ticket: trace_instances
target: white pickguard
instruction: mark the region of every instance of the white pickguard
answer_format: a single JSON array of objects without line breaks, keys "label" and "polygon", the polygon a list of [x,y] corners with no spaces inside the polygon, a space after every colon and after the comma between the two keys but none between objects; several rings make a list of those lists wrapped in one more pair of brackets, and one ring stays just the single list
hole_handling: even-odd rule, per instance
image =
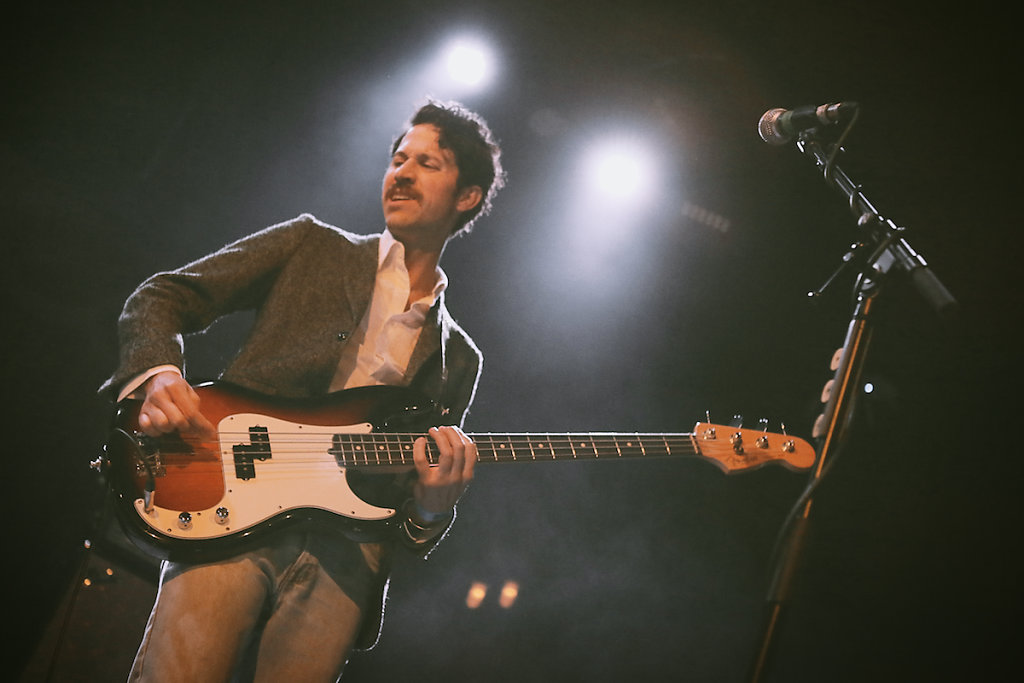
[{"label": "white pickguard", "polygon": [[[395,516],[395,509],[372,506],[359,499],[349,487],[345,478],[345,468],[339,467],[333,455],[327,451],[332,445],[332,436],[341,433],[369,433],[373,427],[367,423],[336,427],[297,424],[258,414],[234,414],[223,419],[218,425],[225,493],[220,502],[205,510],[173,510],[161,508],[158,496],[152,509],[147,513],[143,499],[135,499],[135,506],[140,517],[162,534],[177,539],[195,540],[216,538],[249,528],[285,511],[300,508],[318,508],[356,520],[379,521]],[[258,426],[266,428],[269,435],[271,458],[254,462],[255,476],[247,480],[236,477],[233,445],[249,442],[249,428]],[[191,513],[191,527],[183,530],[177,521],[181,512]],[[219,524],[216,511],[219,507],[228,510],[227,521]]]}]

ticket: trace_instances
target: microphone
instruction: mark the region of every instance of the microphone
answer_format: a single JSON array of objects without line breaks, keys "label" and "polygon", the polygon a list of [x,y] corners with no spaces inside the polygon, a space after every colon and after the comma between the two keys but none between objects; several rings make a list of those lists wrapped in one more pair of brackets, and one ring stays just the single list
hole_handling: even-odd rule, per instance
[{"label": "microphone", "polygon": [[838,102],[816,106],[804,106],[788,110],[777,108],[767,111],[758,122],[758,130],[761,137],[765,142],[774,145],[786,144],[800,132],[822,126],[849,120],[857,110],[857,102]]}]

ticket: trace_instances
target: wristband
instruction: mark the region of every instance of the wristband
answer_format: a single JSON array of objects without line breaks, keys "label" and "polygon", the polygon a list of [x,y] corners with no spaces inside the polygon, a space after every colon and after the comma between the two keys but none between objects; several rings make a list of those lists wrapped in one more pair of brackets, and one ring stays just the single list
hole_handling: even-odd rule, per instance
[{"label": "wristband", "polygon": [[[452,515],[451,511],[436,513],[424,510],[416,500],[412,498],[412,504],[416,518],[425,522],[428,526],[433,525],[439,521],[449,519]],[[425,530],[412,519],[412,514],[409,514],[410,520],[415,527]]]}]

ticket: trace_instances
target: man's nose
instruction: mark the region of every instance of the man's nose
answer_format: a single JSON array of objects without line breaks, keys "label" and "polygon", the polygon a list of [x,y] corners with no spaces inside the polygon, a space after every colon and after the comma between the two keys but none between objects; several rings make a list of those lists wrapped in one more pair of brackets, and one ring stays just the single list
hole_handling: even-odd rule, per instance
[{"label": "man's nose", "polygon": [[411,183],[415,177],[410,162],[407,161],[395,167],[393,175],[396,182],[401,183]]}]

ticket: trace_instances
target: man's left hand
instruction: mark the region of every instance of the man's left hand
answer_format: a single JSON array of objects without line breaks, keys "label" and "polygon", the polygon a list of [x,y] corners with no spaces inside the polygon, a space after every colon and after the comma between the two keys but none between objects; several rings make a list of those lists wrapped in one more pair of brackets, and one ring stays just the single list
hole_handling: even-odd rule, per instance
[{"label": "man's left hand", "polygon": [[[413,453],[418,479],[413,489],[416,506],[419,510],[430,515],[449,515],[472,479],[477,457],[477,448],[471,439],[455,426],[432,427],[429,432],[438,449],[438,462],[432,466],[428,461],[426,453],[427,437],[421,437],[416,440]],[[433,520],[420,519],[415,521],[428,523]]]}]

